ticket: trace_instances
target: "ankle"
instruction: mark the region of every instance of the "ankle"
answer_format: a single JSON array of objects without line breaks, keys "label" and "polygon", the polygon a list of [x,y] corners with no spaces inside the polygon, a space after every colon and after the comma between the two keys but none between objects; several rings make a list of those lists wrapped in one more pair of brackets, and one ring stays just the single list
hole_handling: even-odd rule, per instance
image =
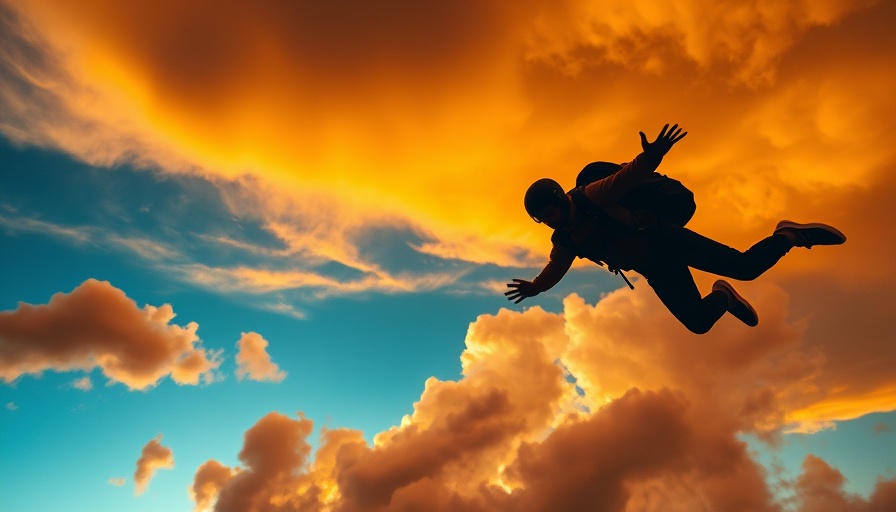
[{"label": "ankle", "polygon": [[789,241],[792,246],[795,246],[798,240],[797,241],[798,234],[792,230],[788,229],[779,229],[774,234],[783,236]]},{"label": "ankle", "polygon": [[726,307],[727,311],[731,311],[735,306],[736,302],[736,298],[730,292],[726,290],[722,290],[726,299]]}]

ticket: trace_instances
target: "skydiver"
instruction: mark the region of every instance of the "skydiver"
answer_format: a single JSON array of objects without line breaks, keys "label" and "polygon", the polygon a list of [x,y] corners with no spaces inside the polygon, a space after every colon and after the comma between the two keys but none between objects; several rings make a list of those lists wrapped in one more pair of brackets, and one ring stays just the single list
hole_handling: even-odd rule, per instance
[{"label": "skydiver", "polygon": [[652,143],[640,132],[642,153],[611,175],[565,193],[556,181],[545,178],[534,182],[526,192],[524,202],[527,213],[536,221],[554,229],[549,262],[534,280],[513,279],[508,285],[507,298],[516,303],[552,288],[567,273],[576,257],[586,258],[617,271],[633,270],[642,275],[669,311],[690,331],[699,334],[707,333],[726,311],[749,326],[756,326],[759,320],[756,311],[726,280],[716,280],[709,295],[701,296],[689,267],[736,280],[753,280],[770,268],[792,248],[843,244],[847,239],[840,231],[826,224],[801,224],[785,220],[778,223],[773,233],[742,252],[727,246],[647,211],[624,206],[626,194],[656,175],[655,171],[668,151],[687,134],[676,124],[670,127],[666,124]]}]

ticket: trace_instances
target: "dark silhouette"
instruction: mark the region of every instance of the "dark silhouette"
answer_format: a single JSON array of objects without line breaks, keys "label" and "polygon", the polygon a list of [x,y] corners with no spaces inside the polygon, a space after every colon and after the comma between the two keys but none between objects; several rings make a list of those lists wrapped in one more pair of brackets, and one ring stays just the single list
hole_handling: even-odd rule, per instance
[{"label": "dark silhouette", "polygon": [[[679,183],[654,172],[664,155],[687,134],[676,125],[666,124],[652,144],[640,131],[642,151],[634,160],[621,166],[604,163],[589,164],[582,172],[577,187],[565,194],[558,182],[544,178],[530,185],[525,197],[525,208],[533,219],[554,229],[552,239],[553,245],[548,264],[532,282],[514,278],[508,286],[507,298],[518,303],[556,285],[568,271],[576,257],[587,258],[614,271],[633,270],[644,276],[659,298],[675,317],[694,333],[705,334],[726,311],[751,327],[758,324],[758,317],[752,306],[725,281],[717,280],[708,295],[702,298],[688,267],[739,280],[753,280],[770,268],[793,247],[842,244],[847,239],[841,232],[825,224],[800,224],[788,221],[780,221],[771,235],[742,252],[703,236],[683,226],[693,213],[693,199]],[[664,195],[663,187],[677,194]]]}]

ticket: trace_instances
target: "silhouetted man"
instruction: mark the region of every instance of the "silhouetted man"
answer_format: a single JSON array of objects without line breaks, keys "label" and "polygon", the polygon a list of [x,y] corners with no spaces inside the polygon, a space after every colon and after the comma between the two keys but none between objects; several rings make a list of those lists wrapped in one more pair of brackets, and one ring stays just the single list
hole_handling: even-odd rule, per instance
[{"label": "silhouetted man", "polygon": [[525,195],[525,208],[533,219],[554,229],[553,246],[548,263],[533,281],[513,279],[505,295],[516,303],[549,289],[560,281],[577,257],[587,258],[616,270],[633,270],[642,275],[671,313],[691,331],[698,334],[706,333],[726,311],[751,327],[758,324],[758,317],[752,306],[725,281],[717,280],[708,295],[702,298],[688,267],[739,280],[753,280],[770,268],[793,247],[842,244],[847,239],[839,230],[824,224],[799,224],[788,221],[779,222],[772,235],[760,241],[744,252],[739,251],[643,211],[635,211],[622,205],[624,196],[653,175],[664,155],[687,134],[676,125],[666,124],[652,144],[640,131],[643,152],[615,173],[566,193],[556,181],[542,178],[531,185]]}]

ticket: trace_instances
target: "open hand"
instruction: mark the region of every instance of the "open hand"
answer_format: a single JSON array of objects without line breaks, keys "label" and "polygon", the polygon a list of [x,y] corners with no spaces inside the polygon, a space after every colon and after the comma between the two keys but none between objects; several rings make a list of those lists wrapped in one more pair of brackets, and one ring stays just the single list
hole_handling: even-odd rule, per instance
[{"label": "open hand", "polygon": [[515,301],[516,305],[526,298],[537,295],[539,292],[532,282],[520,279],[513,279],[512,282],[507,284],[507,288],[513,288],[509,291],[505,292],[505,296],[510,300]]},{"label": "open hand", "polygon": [[657,157],[663,157],[671,148],[671,147],[688,134],[682,131],[678,124],[674,124],[670,129],[667,123],[663,128],[654,142],[650,143],[643,132],[639,132],[643,151]]}]

